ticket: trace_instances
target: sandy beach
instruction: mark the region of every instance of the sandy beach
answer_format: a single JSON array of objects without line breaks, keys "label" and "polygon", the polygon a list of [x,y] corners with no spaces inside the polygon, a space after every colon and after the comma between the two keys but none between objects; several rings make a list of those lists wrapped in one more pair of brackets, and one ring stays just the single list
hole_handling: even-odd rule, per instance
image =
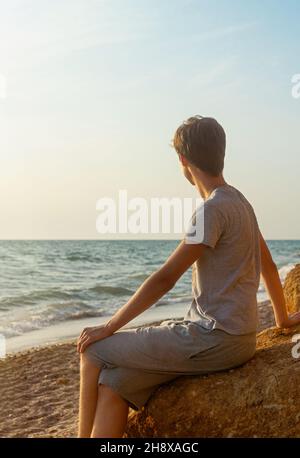
[{"label": "sandy beach", "polygon": [[[39,347],[8,355],[5,360],[0,360],[0,396],[1,400],[0,411],[0,437],[29,437],[33,438],[42,437],[77,437],[77,426],[79,391],[79,355],[76,350],[76,339],[71,341]],[[146,324],[158,324],[158,321]]]},{"label": "sandy beach", "polygon": [[[79,380],[79,356],[76,350],[76,338],[65,342],[29,349],[8,355],[5,360],[0,360],[0,395],[1,399],[0,412],[0,437],[76,437],[77,427]],[[274,324],[270,304],[266,303],[264,307],[260,307],[260,330]],[[152,324],[160,322],[155,320]]]},{"label": "sandy beach", "polygon": [[76,434],[78,403],[79,371],[79,357],[76,351],[75,341],[70,343],[58,344],[39,349],[35,349],[7,357],[5,361],[0,361],[1,396],[0,419],[0,437],[74,437]]}]

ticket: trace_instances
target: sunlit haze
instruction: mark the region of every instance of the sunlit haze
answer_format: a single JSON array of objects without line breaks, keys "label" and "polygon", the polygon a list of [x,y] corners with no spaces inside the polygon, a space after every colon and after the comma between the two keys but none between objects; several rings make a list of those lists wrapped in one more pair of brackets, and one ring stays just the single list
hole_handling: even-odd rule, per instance
[{"label": "sunlit haze", "polygon": [[99,238],[96,228],[96,201],[103,197],[117,197],[120,188],[127,190],[130,197],[195,197],[195,191],[183,177],[176,154],[169,144],[175,129],[187,117],[198,114],[216,117],[227,132],[227,152],[224,178],[243,192],[255,208],[261,229],[267,239],[300,238],[300,223],[299,202],[300,98],[292,97],[292,76],[300,73],[300,40],[294,40],[298,36],[300,6],[298,1],[280,2],[276,0],[244,2],[239,1],[163,0],[69,0],[55,1],[12,0],[1,3],[0,28],[0,122],[1,167],[0,171],[1,211],[0,239],[29,238]]}]

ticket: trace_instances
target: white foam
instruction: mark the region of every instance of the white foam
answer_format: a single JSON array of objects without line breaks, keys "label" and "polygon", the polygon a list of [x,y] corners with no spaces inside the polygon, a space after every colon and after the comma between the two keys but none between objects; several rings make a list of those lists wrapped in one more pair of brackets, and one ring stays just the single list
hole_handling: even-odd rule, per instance
[{"label": "white foam", "polygon": [[[108,317],[101,317],[87,318],[80,320],[67,321],[41,329],[25,333],[21,336],[14,337],[6,339],[7,349],[7,353],[13,353],[35,347],[44,346],[77,338],[85,327],[96,326],[104,323],[111,317],[107,316]],[[177,304],[173,305],[160,307],[152,307],[137,317],[129,323],[123,328],[128,328],[166,319],[173,318],[179,318],[183,317],[187,309],[187,304]]]},{"label": "white foam", "polygon": [[280,278],[282,282],[284,281],[287,275],[295,266],[296,265],[291,263],[283,266],[278,270]]}]

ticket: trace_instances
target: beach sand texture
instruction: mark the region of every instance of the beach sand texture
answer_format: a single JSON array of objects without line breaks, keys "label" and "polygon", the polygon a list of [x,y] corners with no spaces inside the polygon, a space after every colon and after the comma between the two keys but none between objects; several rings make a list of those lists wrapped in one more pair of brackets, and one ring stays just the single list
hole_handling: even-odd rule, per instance
[{"label": "beach sand texture", "polygon": [[69,437],[76,436],[78,408],[79,374],[79,356],[76,352],[76,343],[64,343],[29,351],[10,356],[4,361],[0,362],[0,378],[1,382],[0,395],[1,399],[0,416],[0,437]]},{"label": "beach sand texture", "polygon": [[[78,418],[79,386],[79,365],[80,357],[76,349],[76,341],[73,340],[69,342],[60,343],[39,348],[35,348],[7,356],[6,360],[0,360],[0,437],[77,437]],[[155,321],[141,326],[160,324],[159,321]]]},{"label": "beach sand texture", "polygon": [[[4,360],[0,361],[0,437],[76,437],[77,431],[79,384],[79,356],[76,350],[76,344],[74,340],[66,343],[60,343],[17,353],[9,356]],[[272,314],[270,305],[266,304],[262,315],[260,329],[273,324]],[[149,324],[158,324],[157,321]]]}]

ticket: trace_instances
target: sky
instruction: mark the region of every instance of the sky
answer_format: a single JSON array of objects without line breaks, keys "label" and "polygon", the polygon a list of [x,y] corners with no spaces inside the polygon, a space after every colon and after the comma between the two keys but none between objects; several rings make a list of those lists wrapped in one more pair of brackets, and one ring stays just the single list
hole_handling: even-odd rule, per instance
[{"label": "sky", "polygon": [[174,131],[183,120],[195,114],[215,117],[223,126],[228,136],[224,176],[227,181],[241,190],[254,207],[261,230],[267,239],[300,239],[299,181],[300,159],[300,98],[292,97],[292,76],[300,73],[299,1],[289,1],[160,0],[0,0],[0,146],[1,156],[0,179],[0,239],[48,239],[101,238],[96,229],[96,202],[103,197],[117,198],[119,190],[127,190],[129,197],[195,197],[195,191],[183,177],[175,153],[170,144]]}]

